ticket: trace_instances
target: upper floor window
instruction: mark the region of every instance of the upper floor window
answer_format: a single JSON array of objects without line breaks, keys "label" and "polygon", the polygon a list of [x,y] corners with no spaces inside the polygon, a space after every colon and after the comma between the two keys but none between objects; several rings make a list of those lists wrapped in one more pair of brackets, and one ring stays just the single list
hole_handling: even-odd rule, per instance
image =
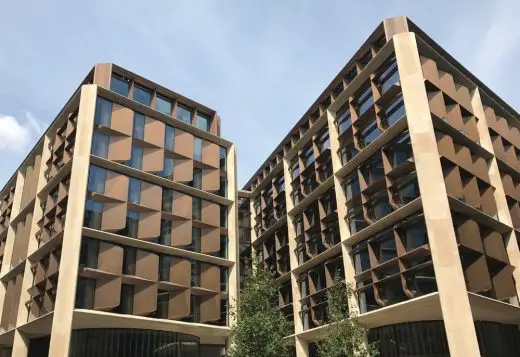
[{"label": "upper floor window", "polygon": [[163,170],[158,175],[161,177],[171,180],[173,180],[174,166],[174,159],[169,157],[165,156],[163,162]]},{"label": "upper floor window", "polygon": [[142,169],[143,155],[143,151],[142,147],[132,146],[131,152],[131,156],[130,160],[125,162],[126,165],[136,169]]},{"label": "upper floor window", "polygon": [[381,89],[381,92],[384,93],[390,89],[393,85],[398,83],[400,79],[399,74],[396,58],[392,57],[389,61],[386,68],[380,75],[376,80]]},{"label": "upper floor window", "polygon": [[128,80],[122,77],[116,75],[112,75],[110,85],[110,90],[111,90],[125,97],[128,97],[129,92],[130,84]]},{"label": "upper floor window", "polygon": [[157,95],[156,100],[156,106],[155,104],[156,110],[157,110],[167,115],[171,115],[172,111],[172,102],[169,100],[161,96]]},{"label": "upper floor window", "polygon": [[192,219],[200,221],[202,218],[201,209],[202,211],[202,203],[201,198],[197,197],[192,197]]},{"label": "upper floor window", "polygon": [[165,149],[172,151],[174,150],[175,136],[175,131],[174,127],[167,125],[165,127]]},{"label": "upper floor window", "polygon": [[324,130],[317,139],[317,144],[319,152],[322,153],[326,150],[330,148],[330,140],[328,130]]},{"label": "upper floor window", "polygon": [[145,118],[146,117],[142,114],[137,112],[134,112],[133,129],[133,137],[139,139],[143,140],[144,138]]},{"label": "upper floor window", "polygon": [[99,193],[103,194],[105,190],[106,170],[97,166],[91,165],[89,169],[88,184],[88,192],[92,192]]},{"label": "upper floor window", "polygon": [[314,157],[313,146],[311,145],[308,147],[303,149],[302,152],[302,159],[304,163],[305,167],[307,167],[313,163],[314,161]]},{"label": "upper floor window", "polygon": [[123,274],[131,275],[135,275],[136,269],[136,249],[132,247],[126,247],[124,248],[123,257]]},{"label": "upper floor window", "polygon": [[297,157],[291,161],[290,170],[292,179],[294,179],[300,175],[299,162],[298,158]]},{"label": "upper floor window", "polygon": [[385,124],[389,127],[391,126],[406,114],[404,103],[402,95],[401,94],[398,98],[384,109],[384,118],[386,123]]},{"label": "upper floor window", "polygon": [[349,177],[346,180],[344,184],[344,189],[346,198],[346,202],[357,196],[361,193],[358,174],[354,173]]},{"label": "upper floor window", "polygon": [[128,202],[138,204],[140,203],[141,187],[141,181],[137,179],[133,178],[130,178],[129,181]]},{"label": "upper floor window", "polygon": [[109,136],[95,131],[93,134],[91,153],[99,157],[106,158],[108,157],[109,137]]},{"label": "upper floor window", "polygon": [[194,151],[193,155],[194,160],[200,161],[201,163],[202,159],[202,139],[197,137],[194,137],[193,139]]},{"label": "upper floor window", "polygon": [[165,188],[163,188],[162,193],[162,211],[167,212],[171,212],[173,207],[173,190]]},{"label": "upper floor window", "polygon": [[226,170],[227,151],[227,149],[223,147],[219,147],[219,151],[220,167],[221,170]]},{"label": "upper floor window", "polygon": [[221,205],[220,208],[220,227],[227,228],[227,221],[228,207],[224,205]]},{"label": "upper floor window", "polygon": [[189,124],[191,124],[192,116],[192,110],[180,104],[177,104],[176,111],[176,118],[180,120]]},{"label": "upper floor window", "polygon": [[149,106],[151,105],[152,97],[152,92],[149,90],[143,87],[136,84],[134,86],[133,95],[133,99],[138,102],[145,105]]},{"label": "upper floor window", "polygon": [[211,130],[210,129],[210,117],[202,113],[197,113],[196,118],[196,126],[201,129],[207,131]]},{"label": "upper floor window", "polygon": [[127,210],[126,222],[126,226],[124,230],[119,234],[121,234],[129,237],[136,238],[138,237],[138,231],[139,221],[140,217],[139,212],[131,210]]},{"label": "upper floor window", "polygon": [[370,62],[372,58],[372,54],[371,50],[368,50],[358,61],[361,68],[363,68]]},{"label": "upper floor window", "polygon": [[352,119],[350,109],[350,105],[351,104],[347,103],[341,107],[336,114],[337,118],[336,123],[337,121],[338,133],[340,136],[352,126]]},{"label": "upper floor window", "polygon": [[374,103],[371,85],[367,85],[369,86],[363,90],[359,95],[357,98],[357,103],[359,116],[360,116],[366,112]]},{"label": "upper floor window", "polygon": [[95,119],[95,124],[101,125],[103,126],[110,127],[111,122],[112,108],[112,102],[98,96],[96,100]]},{"label": "upper floor window", "polygon": [[88,199],[86,201],[84,217],[84,226],[95,229],[101,229],[101,224],[103,209],[103,204],[104,203]]},{"label": "upper floor window", "polygon": [[192,187],[199,189],[202,189],[202,170],[199,168],[194,168],[193,171],[193,176]]}]

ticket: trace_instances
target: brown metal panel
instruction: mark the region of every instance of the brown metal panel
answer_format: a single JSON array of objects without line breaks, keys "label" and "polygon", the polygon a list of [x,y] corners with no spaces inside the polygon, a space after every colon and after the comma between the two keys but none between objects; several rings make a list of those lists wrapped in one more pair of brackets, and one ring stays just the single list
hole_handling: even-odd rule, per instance
[{"label": "brown metal panel", "polygon": [[483,239],[486,253],[489,256],[506,263],[509,263],[509,261],[506,249],[502,235],[498,232],[492,231],[487,234]]},{"label": "brown metal panel", "polygon": [[463,107],[468,108],[472,108],[471,101],[470,93],[468,88],[460,84],[456,83],[455,85],[456,93],[456,99]]},{"label": "brown metal panel", "polygon": [[127,201],[128,197],[129,178],[126,176],[112,171],[106,170],[105,189],[105,195],[122,201]]},{"label": "brown metal panel", "polygon": [[134,315],[139,315],[144,316],[156,311],[157,307],[157,299],[158,287],[157,283],[141,286],[135,286],[134,291],[133,311]]},{"label": "brown metal panel", "polygon": [[123,254],[123,248],[112,244],[100,241],[99,244],[98,269],[107,272],[120,275],[122,274]]},{"label": "brown metal panel", "polygon": [[427,94],[429,103],[430,111],[435,115],[440,118],[444,118],[447,114],[446,108],[442,92],[440,91],[429,91]]},{"label": "brown metal panel", "polygon": [[18,274],[14,282],[14,289],[13,300],[9,322],[9,325],[14,326],[16,325],[16,321],[17,319],[20,300],[22,290],[23,274]]},{"label": "brown metal panel", "polygon": [[127,161],[131,159],[131,155],[132,139],[131,137],[121,136],[111,136],[109,140],[109,145],[107,159],[114,161],[122,162]]},{"label": "brown metal panel", "polygon": [[464,199],[465,203],[471,206],[475,206],[478,207],[481,203],[480,194],[477,182],[477,179],[474,177],[473,177],[466,179],[463,183],[463,187]]},{"label": "brown metal panel", "polygon": [[212,229],[202,229],[201,240],[201,253],[208,254],[218,252],[220,249],[220,228],[216,228]]},{"label": "brown metal panel", "polygon": [[459,131],[464,129],[464,123],[462,119],[462,113],[459,105],[451,105],[446,107],[447,113],[447,118],[448,123],[454,127]]},{"label": "brown metal panel", "polygon": [[457,237],[460,244],[464,246],[472,249],[479,252],[484,252],[478,223],[470,219],[468,219],[459,224],[457,228]]},{"label": "brown metal panel", "polygon": [[202,190],[207,191],[218,191],[220,188],[220,169],[203,169],[202,172]]},{"label": "brown metal panel", "polygon": [[201,221],[209,225],[216,226],[214,227],[219,227],[220,225],[220,208],[218,204],[210,202],[211,201],[202,200],[202,214]]},{"label": "brown metal panel", "polygon": [[170,296],[168,308],[168,319],[176,319],[189,316],[190,314],[190,300],[191,294],[189,289],[181,291],[175,291],[170,293]]},{"label": "brown metal panel", "polygon": [[161,230],[160,232],[161,222],[161,212],[148,212],[144,213],[140,213],[140,216],[138,230],[138,238],[146,240],[155,238],[160,236]]},{"label": "brown metal panel", "polygon": [[40,154],[39,154],[35,156],[35,160],[33,174],[31,180],[31,189],[29,195],[29,200],[35,197],[36,196],[40,170],[41,170],[41,160],[42,158]]},{"label": "brown metal panel", "polygon": [[488,215],[494,217],[496,216],[498,212],[496,203],[494,195],[494,189],[490,186],[485,189],[481,191],[481,194],[480,203],[482,211]]},{"label": "brown metal panel", "polygon": [[201,323],[218,320],[220,317],[220,294],[212,296],[200,296],[200,321]]},{"label": "brown metal panel", "polygon": [[513,225],[514,228],[520,228],[520,206],[518,202],[515,203],[515,204],[510,207],[510,212]]},{"label": "brown metal panel", "polygon": [[424,78],[428,80],[434,84],[438,87],[440,86],[440,82],[439,75],[436,63],[434,60],[424,57],[421,56],[420,61],[421,59],[421,64],[423,75]]},{"label": "brown metal panel", "polygon": [[219,168],[220,163],[219,156],[219,147],[217,144],[209,142],[210,141],[203,140],[202,151],[202,161],[205,165],[206,164],[215,168]]},{"label": "brown metal panel", "polygon": [[193,180],[193,159],[174,159],[174,165],[173,180],[181,182],[188,182]]},{"label": "brown metal panel", "polygon": [[186,218],[191,220],[192,216],[192,197],[183,193],[174,190],[173,195],[173,205],[172,214],[177,216]]},{"label": "brown metal panel", "polygon": [[94,310],[110,310],[120,305],[121,285],[122,280],[120,276],[116,278],[106,279],[96,281],[96,286],[94,304]]},{"label": "brown metal panel", "polygon": [[15,285],[13,280],[10,280],[7,284],[6,289],[3,308],[2,315],[0,323],[1,327],[5,330],[7,330],[9,326],[10,313],[11,311],[13,301],[14,291]]},{"label": "brown metal panel", "polygon": [[473,173],[473,166],[471,154],[470,150],[467,147],[456,144],[454,146],[455,148],[457,164],[462,167],[468,171]]},{"label": "brown metal panel", "polygon": [[496,298],[500,300],[516,296],[515,282],[514,282],[512,273],[514,269],[511,265],[507,265],[506,267],[502,269],[499,273],[492,277],[493,283],[495,290]]},{"label": "brown metal panel", "polygon": [[487,292],[492,288],[491,280],[489,275],[488,268],[485,256],[482,255],[466,267],[464,271],[466,278],[466,282],[468,291],[476,293]]},{"label": "brown metal panel", "polygon": [[220,270],[219,266],[214,265],[205,263],[200,263],[201,267],[201,287],[207,289],[218,292],[220,292]]},{"label": "brown metal panel", "polygon": [[503,173],[501,173],[502,182],[504,190],[504,191],[506,195],[515,196],[515,189],[511,175]]},{"label": "brown metal panel", "polygon": [[402,33],[408,32],[408,19],[404,16],[397,17],[393,17],[384,19],[383,23],[386,40],[389,41],[393,38],[394,35]]},{"label": "brown metal panel", "polygon": [[175,131],[174,152],[184,156],[188,158],[193,158],[193,134],[189,133],[176,128]]},{"label": "brown metal panel", "polygon": [[219,116],[215,114],[212,119],[211,121],[210,128],[210,132],[215,135],[220,136],[220,118]]},{"label": "brown metal panel", "polygon": [[164,149],[158,148],[143,148],[143,156],[142,171],[151,172],[155,173],[163,171],[164,157]]},{"label": "brown metal panel", "polygon": [[162,204],[162,190],[161,186],[154,185],[144,181],[141,181],[141,188],[140,203],[141,205],[155,210],[160,211],[162,207],[161,202]]},{"label": "brown metal panel", "polygon": [[110,127],[114,130],[132,137],[133,127],[133,118],[134,114],[132,110],[128,108],[122,106],[115,103],[113,103],[112,110],[111,125]]},{"label": "brown metal panel", "polygon": [[112,65],[108,63],[103,63],[105,64],[96,64],[94,68],[94,77],[93,84],[109,89],[110,85],[111,73],[111,69]]},{"label": "brown metal panel", "polygon": [[440,83],[440,87],[442,91],[449,95],[450,97],[455,99],[456,97],[456,92],[454,80],[452,74],[448,73],[441,70],[439,72]]},{"label": "brown metal panel", "polygon": [[190,244],[192,240],[192,220],[177,220],[172,222],[171,241],[171,246],[185,246]]},{"label": "brown metal panel", "polygon": [[164,148],[165,134],[165,125],[163,122],[150,118],[146,117],[145,120],[144,137],[144,141],[145,141],[151,144],[159,147]]},{"label": "brown metal panel", "polygon": [[31,190],[31,185],[32,179],[31,181],[33,170],[33,168],[34,167],[30,166],[26,168],[25,173],[25,178],[22,191],[22,195],[20,203],[20,208],[24,208],[30,199],[29,195]]},{"label": "brown metal panel", "polygon": [[175,257],[171,257],[170,274],[170,282],[188,287],[191,286],[191,264],[189,260]]},{"label": "brown metal panel", "polygon": [[435,132],[437,143],[439,154],[441,156],[443,156],[447,158],[453,162],[457,162],[453,140],[450,136],[439,132]]},{"label": "brown metal panel", "polygon": [[141,250],[136,250],[136,266],[135,275],[139,277],[153,281],[158,281],[159,256],[150,252]]},{"label": "brown metal panel", "polygon": [[103,212],[102,217],[101,229],[107,231],[118,231],[125,228],[126,224],[127,204],[125,203],[105,203]]}]

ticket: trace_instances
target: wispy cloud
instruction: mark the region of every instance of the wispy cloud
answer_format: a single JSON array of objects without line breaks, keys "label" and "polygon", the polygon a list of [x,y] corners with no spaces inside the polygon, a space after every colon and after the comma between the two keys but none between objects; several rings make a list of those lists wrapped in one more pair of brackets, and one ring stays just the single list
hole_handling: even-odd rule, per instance
[{"label": "wispy cloud", "polygon": [[0,151],[13,151],[17,152],[24,151],[28,145],[38,136],[44,131],[41,124],[31,112],[25,112],[25,121],[21,121],[13,116],[0,114]]}]

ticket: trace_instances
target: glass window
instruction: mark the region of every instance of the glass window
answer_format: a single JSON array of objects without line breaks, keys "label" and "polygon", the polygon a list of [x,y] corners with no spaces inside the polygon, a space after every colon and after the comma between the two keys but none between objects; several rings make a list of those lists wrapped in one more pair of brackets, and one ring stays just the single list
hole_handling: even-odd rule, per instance
[{"label": "glass window", "polygon": [[202,202],[201,198],[197,197],[192,197],[192,219],[195,220],[201,221],[201,216]]},{"label": "glass window", "polygon": [[139,216],[139,212],[134,211],[130,210],[127,210],[126,225],[125,229],[120,233],[122,234],[132,238],[137,238],[138,236]]},{"label": "glass window", "polygon": [[162,211],[167,212],[172,212],[173,206],[173,190],[165,188],[163,188],[162,193]]},{"label": "glass window", "polygon": [[97,268],[98,263],[99,247],[99,241],[91,239],[82,238],[80,256],[80,260],[79,265],[80,267]]},{"label": "glass window", "polygon": [[103,203],[87,199],[86,204],[84,216],[84,226],[90,228],[97,229],[101,229],[101,224],[103,209]]},{"label": "glass window", "polygon": [[136,249],[131,247],[125,247],[124,249],[123,262],[123,274],[131,275],[135,275],[136,269]]},{"label": "glass window", "polygon": [[105,190],[106,170],[97,166],[91,165],[89,169],[88,184],[88,192],[92,192],[99,193],[103,194]]},{"label": "glass window", "polygon": [[404,103],[402,95],[398,98],[391,104],[386,108],[384,112],[384,116],[386,120],[386,125],[391,126],[406,114]]},{"label": "glass window", "polygon": [[93,134],[92,146],[91,153],[99,157],[105,158],[109,157],[108,156],[109,136],[95,131]]},{"label": "glass window", "polygon": [[200,286],[200,263],[196,261],[192,260],[191,263],[191,286]]},{"label": "glass window", "polygon": [[196,160],[200,162],[202,162],[202,139],[198,137],[194,136],[193,140],[194,148],[194,160]]},{"label": "glass window", "polygon": [[192,228],[192,238],[191,243],[190,245],[186,247],[186,249],[195,252],[201,252],[201,229],[199,228]]},{"label": "glass window", "polygon": [[128,97],[130,84],[128,80],[124,78],[114,75],[112,75],[110,85],[110,90],[111,90],[125,97]]},{"label": "glass window", "polygon": [[133,178],[129,178],[129,183],[128,202],[138,204],[140,203],[141,187],[141,181],[137,179]]},{"label": "glass window", "polygon": [[388,66],[384,72],[380,76],[377,80],[378,83],[381,87],[381,92],[384,93],[390,89],[393,85],[398,83],[400,81],[398,68],[395,57],[391,58]]},{"label": "glass window", "polygon": [[204,114],[200,113],[197,113],[196,118],[196,126],[201,129],[207,131],[211,130],[210,129],[210,118]]},{"label": "glass window", "polygon": [[227,221],[228,207],[223,205],[220,205],[220,226],[224,228],[227,228]]},{"label": "glass window", "polygon": [[424,224],[417,224],[406,228],[404,237],[405,241],[404,243],[406,251],[410,251],[424,245],[428,243],[428,238],[426,229]]},{"label": "glass window", "polygon": [[326,150],[330,148],[330,140],[328,130],[326,130],[318,137],[317,142],[317,144],[319,152],[322,153]]},{"label": "glass window", "polygon": [[169,302],[170,296],[169,292],[165,290],[158,290],[157,301],[157,309],[155,314],[153,316],[157,318],[168,319],[169,306]]},{"label": "glass window", "polygon": [[167,125],[165,127],[165,149],[172,151],[174,151],[175,135],[175,131],[174,127]]},{"label": "glass window", "polygon": [[223,147],[219,147],[220,168],[220,169],[225,171],[226,169],[227,151],[227,149]]},{"label": "glass window", "polygon": [[365,246],[364,248],[359,250],[354,254],[355,268],[355,274],[359,274],[369,269],[370,269],[370,261],[369,257],[368,248]]},{"label": "glass window", "polygon": [[366,112],[374,103],[373,99],[372,90],[371,86],[368,86],[359,96],[357,100],[359,115],[360,116]]},{"label": "glass window", "polygon": [[198,168],[194,168],[193,171],[193,176],[192,187],[199,189],[202,189],[202,170]]},{"label": "glass window", "polygon": [[159,244],[170,246],[171,246],[171,239],[172,221],[166,220],[161,220],[161,234],[159,242]]},{"label": "glass window", "polygon": [[225,235],[221,235],[220,238],[220,248],[218,256],[221,258],[227,258],[228,254],[227,252],[228,242],[228,237]]},{"label": "glass window", "polygon": [[76,292],[75,303],[75,308],[82,309],[93,309],[94,305],[94,301],[96,285],[96,280],[94,279],[82,277],[78,277]]},{"label": "glass window", "polygon": [[174,165],[174,159],[169,157],[164,156],[163,167],[163,171],[159,173],[159,176],[170,180],[173,180]]},{"label": "glass window", "polygon": [[142,113],[134,112],[133,129],[133,137],[139,139],[143,140],[144,138],[145,122],[145,117]]},{"label": "glass window", "polygon": [[348,178],[344,185],[345,193],[346,197],[346,201],[348,201],[357,196],[361,193],[360,188],[359,179],[357,174],[354,174]]},{"label": "glass window", "polygon": [[291,172],[291,176],[293,180],[300,175],[299,165],[299,161],[298,158],[296,158],[291,161],[290,172]]},{"label": "glass window", "polygon": [[149,90],[136,84],[137,85],[134,85],[133,95],[133,99],[136,101],[145,105],[150,106],[152,98],[152,92]]},{"label": "glass window", "polygon": [[169,282],[170,280],[171,257],[167,255],[160,255],[159,258],[159,281],[165,281]]},{"label": "glass window", "polygon": [[172,109],[172,102],[169,100],[165,98],[158,95],[157,94],[156,101],[156,110],[157,110],[167,115],[171,115]]},{"label": "glass window", "polygon": [[359,143],[362,148],[370,144],[381,135],[382,132],[377,125],[377,122],[374,120],[364,127],[359,133],[359,139],[360,143]]},{"label": "glass window", "polygon": [[95,124],[102,125],[100,126],[110,127],[111,123],[112,106],[112,102],[98,96],[96,100],[95,119]]},{"label": "glass window", "polygon": [[226,197],[227,195],[227,178],[224,176],[220,176],[220,184],[218,194],[223,197]]},{"label": "glass window", "polygon": [[228,271],[227,267],[220,267],[220,286],[221,292],[227,292],[228,286]]},{"label": "glass window", "polygon": [[178,104],[176,108],[176,118],[180,120],[189,124],[191,124],[192,114],[192,110],[182,105]]},{"label": "glass window", "polygon": [[304,163],[305,167],[307,167],[313,163],[314,161],[314,156],[313,147],[312,145],[302,150],[302,159]]},{"label": "glass window", "polygon": [[395,239],[392,234],[391,234],[373,243],[374,248],[374,252],[376,255],[379,264],[394,258],[397,257],[397,252]]},{"label": "glass window", "polygon": [[132,146],[131,153],[131,158],[130,160],[125,162],[125,165],[129,166],[133,168],[141,170],[142,169],[143,155],[143,151],[142,147]]},{"label": "glass window", "polygon": [[131,314],[133,313],[134,291],[134,286],[132,285],[126,284],[122,284],[121,287],[121,293],[120,304],[119,308],[117,312],[124,314]]}]

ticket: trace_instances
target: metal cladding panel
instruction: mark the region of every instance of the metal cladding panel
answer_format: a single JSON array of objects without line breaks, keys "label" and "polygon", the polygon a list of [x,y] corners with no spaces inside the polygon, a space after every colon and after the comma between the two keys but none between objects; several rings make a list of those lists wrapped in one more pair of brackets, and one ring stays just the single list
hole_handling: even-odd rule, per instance
[{"label": "metal cladding panel", "polygon": [[22,286],[23,278],[22,274],[20,274],[16,277],[14,285],[13,304],[11,308],[10,317],[10,325],[15,325],[18,314],[19,307],[21,294],[22,290]]},{"label": "metal cladding panel", "polygon": [[161,235],[161,212],[147,212],[145,213],[140,213],[140,216],[138,230],[138,238],[145,240],[153,239]]},{"label": "metal cladding panel", "polygon": [[463,222],[457,227],[457,231],[459,239],[459,243],[464,246],[476,251],[483,253],[484,252],[482,242],[480,236],[480,232],[478,223],[472,220],[468,219]]},{"label": "metal cladding panel", "polygon": [[204,200],[202,200],[202,222],[206,223],[206,224],[218,227],[220,226],[220,208],[218,204],[214,203]]},{"label": "metal cladding panel", "polygon": [[491,280],[488,271],[488,267],[485,256],[481,256],[474,261],[465,268],[464,272],[466,276],[466,282],[468,291],[476,293],[484,292],[489,291],[492,287]]},{"label": "metal cladding panel", "polygon": [[448,169],[444,170],[444,178],[447,194],[456,198],[460,198],[463,197],[463,190],[459,167],[455,166]]},{"label": "metal cladding panel", "polygon": [[162,196],[162,190],[161,186],[154,185],[144,181],[141,182],[141,187],[140,204],[151,209],[159,211],[161,210]]},{"label": "metal cladding panel", "polygon": [[202,161],[203,163],[215,168],[219,168],[220,164],[219,153],[220,153],[219,146],[216,144],[205,140],[203,141],[202,152]]},{"label": "metal cladding panel", "polygon": [[484,238],[484,244],[487,255],[505,263],[509,263],[509,261],[506,249],[502,235],[498,232],[492,231],[487,234]]},{"label": "metal cladding panel", "polygon": [[150,252],[145,251],[141,250],[137,250],[136,255],[136,266],[135,275],[139,277],[153,281],[158,281],[159,256]]},{"label": "metal cladding panel", "polygon": [[107,170],[106,173],[105,186],[105,190],[104,195],[117,199],[121,201],[127,201],[128,197],[129,179],[127,176],[111,171]]},{"label": "metal cladding panel", "polygon": [[170,274],[170,282],[181,285],[186,286],[191,286],[191,264],[189,260],[175,257],[171,257]]},{"label": "metal cladding panel", "polygon": [[126,226],[126,222],[127,206],[126,201],[122,203],[105,203],[103,212],[102,217],[101,229],[107,231],[118,231],[124,229]]},{"label": "metal cladding panel", "polygon": [[168,308],[168,319],[176,319],[188,316],[190,315],[190,299],[191,295],[190,288],[182,291],[175,291],[170,293],[170,296]]},{"label": "metal cladding panel", "polygon": [[107,158],[112,161],[121,162],[127,161],[131,159],[132,138],[127,136],[111,136],[109,141],[109,145]]},{"label": "metal cladding panel", "polygon": [[150,172],[157,173],[163,171],[164,159],[164,149],[158,148],[143,148],[143,157],[142,170],[146,172]]},{"label": "metal cladding panel", "polygon": [[188,182],[193,180],[193,159],[174,159],[174,165],[173,180],[181,182]]},{"label": "metal cladding panel", "polygon": [[201,287],[207,289],[217,292],[220,292],[220,267],[215,265],[205,263],[201,263]]},{"label": "metal cladding panel", "polygon": [[193,134],[189,133],[176,128],[175,133],[174,152],[184,156],[188,158],[193,158]]},{"label": "metal cladding panel", "polygon": [[220,169],[203,169],[202,172],[202,190],[207,191],[218,191],[220,188]]},{"label": "metal cladding panel", "polygon": [[220,318],[220,294],[217,294],[213,296],[201,296],[200,301],[200,322],[204,322],[215,321]]},{"label": "metal cladding panel", "polygon": [[136,315],[140,315],[144,316],[156,311],[157,307],[157,299],[158,287],[156,283],[139,286],[135,286],[134,294],[133,309],[133,313]]},{"label": "metal cladding panel", "polygon": [[100,241],[99,244],[98,269],[107,272],[119,275],[123,274],[122,273],[123,255],[123,248],[112,244]]},{"label": "metal cladding panel", "polygon": [[7,283],[4,301],[3,310],[2,316],[0,321],[1,327],[7,330],[9,325],[10,313],[12,307],[15,285],[13,280],[12,280]]},{"label": "metal cladding panel", "polygon": [[189,245],[192,241],[192,220],[177,220],[172,222],[171,239],[171,246],[184,246]]},{"label": "metal cladding panel", "polygon": [[220,249],[220,228],[212,228],[208,229],[202,229],[201,242],[201,252],[206,254],[218,252]]},{"label": "metal cladding panel", "polygon": [[505,266],[499,273],[492,277],[493,283],[495,290],[496,298],[501,300],[504,299],[516,296],[515,284],[512,273],[513,273],[514,267],[510,265]]},{"label": "metal cladding panel", "polygon": [[149,143],[158,147],[164,148],[165,136],[165,125],[163,122],[150,118],[146,117],[145,121],[144,136],[144,141]]},{"label": "metal cladding panel", "polygon": [[423,77],[438,87],[440,86],[439,71],[438,73],[436,62],[433,60],[425,57],[421,57],[421,66],[423,74]]},{"label": "metal cladding panel", "polygon": [[96,286],[94,304],[94,309],[99,310],[110,310],[120,305],[121,286],[122,280],[121,276],[116,278],[106,279],[96,281]]},{"label": "metal cladding panel", "polygon": [[105,88],[109,89],[110,85],[109,85],[111,78],[111,69],[112,65],[107,63],[103,63],[105,64],[97,64],[95,65],[94,74],[94,78],[93,83],[104,88]]},{"label": "metal cladding panel", "polygon": [[113,103],[112,110],[112,114],[111,121],[110,125],[112,129],[120,133],[130,136],[132,136],[133,128],[133,118],[134,114],[132,110],[128,108],[122,106],[115,103]]},{"label": "metal cladding panel", "polygon": [[192,197],[186,194],[174,190],[173,195],[173,205],[172,214],[189,219],[193,218],[192,217]]}]

